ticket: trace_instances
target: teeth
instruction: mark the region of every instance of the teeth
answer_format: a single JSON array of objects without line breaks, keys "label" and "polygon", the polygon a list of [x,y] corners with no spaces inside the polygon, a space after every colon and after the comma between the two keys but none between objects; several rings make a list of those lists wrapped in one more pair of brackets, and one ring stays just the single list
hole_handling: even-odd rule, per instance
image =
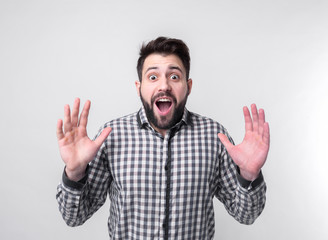
[{"label": "teeth", "polygon": [[163,99],[159,99],[158,102],[171,102],[171,100],[164,98]]}]

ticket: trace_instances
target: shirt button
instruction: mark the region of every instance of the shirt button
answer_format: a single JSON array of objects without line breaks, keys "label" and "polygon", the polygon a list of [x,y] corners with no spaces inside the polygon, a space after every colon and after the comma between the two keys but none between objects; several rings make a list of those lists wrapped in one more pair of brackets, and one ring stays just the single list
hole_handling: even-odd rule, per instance
[{"label": "shirt button", "polygon": [[162,225],[164,229],[166,228],[166,224],[164,222],[163,225]]},{"label": "shirt button", "polygon": [[168,166],[166,164],[164,169],[165,169],[166,172],[168,170]]}]

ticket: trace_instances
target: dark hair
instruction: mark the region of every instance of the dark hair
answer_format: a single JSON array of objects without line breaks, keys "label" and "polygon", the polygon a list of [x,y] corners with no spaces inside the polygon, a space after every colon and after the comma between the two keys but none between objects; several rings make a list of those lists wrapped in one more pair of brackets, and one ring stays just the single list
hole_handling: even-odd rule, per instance
[{"label": "dark hair", "polygon": [[173,54],[179,57],[181,60],[183,64],[186,71],[186,80],[190,79],[189,78],[190,64],[190,59],[189,50],[186,44],[181,40],[172,38],[163,37],[159,37],[156,39],[151,41],[147,44],[143,44],[140,50],[139,57],[137,64],[137,71],[140,83],[142,79],[142,70],[144,63],[145,60],[150,54],[157,53],[166,55]]}]

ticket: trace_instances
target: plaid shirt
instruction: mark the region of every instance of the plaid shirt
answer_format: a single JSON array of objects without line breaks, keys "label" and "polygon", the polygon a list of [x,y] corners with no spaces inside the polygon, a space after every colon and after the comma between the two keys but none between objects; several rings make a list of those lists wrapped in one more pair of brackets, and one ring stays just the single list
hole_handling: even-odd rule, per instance
[{"label": "plaid shirt", "polygon": [[252,183],[241,178],[235,165],[217,136],[219,132],[228,135],[225,129],[217,122],[190,112],[185,109],[182,120],[163,137],[150,126],[143,108],[138,112],[106,123],[104,127],[111,126],[113,130],[102,146],[95,158],[88,166],[86,177],[78,182],[69,181],[64,171],[62,183],[57,188],[57,200],[59,204],[59,209],[66,223],[70,226],[81,225],[104,204],[108,195],[111,202],[110,209],[110,217],[108,223],[110,239],[213,239],[215,230],[213,201],[214,195],[223,203],[229,213],[238,221],[245,224],[251,224],[260,214],[264,207],[266,186],[262,175]]}]

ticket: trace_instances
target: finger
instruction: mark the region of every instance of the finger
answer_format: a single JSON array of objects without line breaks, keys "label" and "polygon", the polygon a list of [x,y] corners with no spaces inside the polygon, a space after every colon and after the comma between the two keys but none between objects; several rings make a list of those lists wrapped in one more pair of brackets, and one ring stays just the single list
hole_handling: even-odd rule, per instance
[{"label": "finger", "polygon": [[112,130],[112,128],[108,127],[106,128],[105,128],[94,142],[95,142],[98,147],[100,147],[106,139]]},{"label": "finger", "polygon": [[72,122],[72,126],[75,127],[76,127],[78,123],[78,119],[80,104],[80,99],[78,98],[76,98],[74,102],[74,104],[72,110],[72,118],[71,116],[72,120],[71,118]]},{"label": "finger", "polygon": [[263,139],[264,143],[268,145],[269,147],[270,143],[270,132],[269,125],[266,121],[264,124]]},{"label": "finger", "polygon": [[253,130],[254,132],[258,132],[259,130],[259,118],[257,108],[255,104],[253,104],[252,103],[251,108],[253,123]]},{"label": "finger", "polygon": [[65,133],[70,131],[72,130],[71,117],[70,111],[70,107],[67,103],[67,105],[65,105],[64,110],[64,131]]},{"label": "finger", "polygon": [[252,121],[248,107],[244,106],[243,109],[244,116],[245,122],[245,129],[246,133],[248,131],[253,131],[253,126]]},{"label": "finger", "polygon": [[234,146],[229,140],[227,136],[221,133],[218,133],[218,136],[220,140],[227,150],[229,152],[232,147]]},{"label": "finger", "polygon": [[264,128],[265,118],[265,114],[263,109],[259,109],[259,133],[261,137],[263,134]]},{"label": "finger", "polygon": [[63,127],[63,123],[61,119],[60,118],[57,122],[57,127],[56,131],[57,139],[60,140],[65,137],[64,136],[64,135],[62,127]]},{"label": "finger", "polygon": [[80,118],[79,122],[79,126],[81,126],[85,128],[86,128],[88,120],[88,117],[91,103],[88,99],[84,105]]}]

